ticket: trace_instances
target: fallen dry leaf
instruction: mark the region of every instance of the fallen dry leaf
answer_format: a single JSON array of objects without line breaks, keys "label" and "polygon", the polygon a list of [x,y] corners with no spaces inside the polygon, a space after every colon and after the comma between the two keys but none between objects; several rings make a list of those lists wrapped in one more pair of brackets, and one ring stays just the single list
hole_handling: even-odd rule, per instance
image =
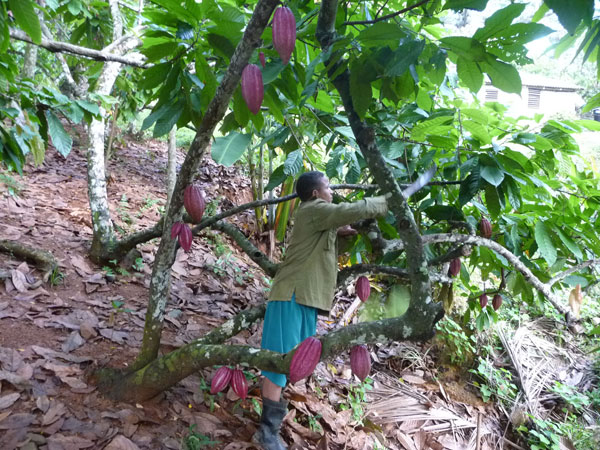
[{"label": "fallen dry leaf", "polygon": [[5,409],[11,406],[20,398],[20,394],[18,393],[11,393],[13,394],[8,394],[4,396],[0,396],[0,410]]},{"label": "fallen dry leaf", "polygon": [[124,436],[119,434],[119,435],[115,436],[111,442],[103,449],[105,450],[139,450],[139,447],[129,439]]}]

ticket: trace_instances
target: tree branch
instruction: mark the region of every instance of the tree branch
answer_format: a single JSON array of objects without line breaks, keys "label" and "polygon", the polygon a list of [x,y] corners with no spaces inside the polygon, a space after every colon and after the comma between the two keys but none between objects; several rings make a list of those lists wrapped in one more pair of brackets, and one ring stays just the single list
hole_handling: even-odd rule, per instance
[{"label": "tree branch", "polygon": [[371,24],[386,20],[392,18],[409,11],[417,8],[429,2],[431,0],[421,0],[420,2],[402,9],[393,13],[375,19],[362,21],[348,21],[343,23],[342,25],[364,25]]},{"label": "tree branch", "polygon": [[583,269],[595,265],[600,264],[600,259],[593,259],[584,262],[578,265],[572,267],[556,275],[547,282],[546,284],[550,287],[559,281],[563,279],[569,275],[573,273],[578,272]]},{"label": "tree branch", "polygon": [[[105,52],[105,50],[97,50],[62,42],[55,41],[42,37],[41,44],[35,44],[52,52],[63,52],[85,57],[95,60],[104,61],[111,61],[120,63],[131,66],[144,68],[148,67],[139,58],[130,58]],[[30,38],[24,31],[10,28],[10,38],[34,44]]]}]

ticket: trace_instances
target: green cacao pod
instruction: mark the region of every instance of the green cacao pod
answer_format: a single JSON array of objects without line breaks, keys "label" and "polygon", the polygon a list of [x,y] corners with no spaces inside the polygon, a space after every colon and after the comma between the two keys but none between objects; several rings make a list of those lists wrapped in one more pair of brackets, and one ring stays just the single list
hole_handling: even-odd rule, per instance
[{"label": "green cacao pod", "polygon": [[260,68],[254,64],[248,64],[242,71],[241,83],[242,95],[249,109],[253,114],[257,114],[260,110],[261,105],[264,97],[264,88],[262,74]]},{"label": "green cacao pod", "polygon": [[282,6],[275,11],[273,19],[273,45],[280,57],[284,65],[288,63],[295,47],[296,35],[296,23],[295,18],[291,10],[288,7]]},{"label": "green cacao pod", "polygon": [[293,355],[290,367],[289,379],[291,383],[295,383],[300,380],[311,375],[320,359],[322,348],[321,341],[311,336],[305,339],[299,346]]},{"label": "green cacao pod", "polygon": [[192,223],[198,223],[201,221],[205,208],[206,204],[204,196],[204,192],[199,186],[195,184],[191,184],[185,188],[184,193],[184,206],[187,212],[192,219]]},{"label": "green cacao pod", "polygon": [[479,224],[479,228],[481,236],[488,239],[491,238],[492,234],[492,227],[490,222],[487,218],[483,217],[482,217],[480,222]]},{"label": "green cacao pod", "polygon": [[365,276],[361,276],[357,279],[355,289],[357,294],[361,301],[364,302],[369,298],[371,289],[369,279]]},{"label": "green cacao pod", "polygon": [[350,354],[350,363],[352,371],[361,381],[364,381],[369,374],[371,369],[371,362],[370,355],[368,349],[365,345],[356,345],[351,348]]},{"label": "green cacao pod", "polygon": [[242,370],[238,369],[234,369],[231,381],[231,385],[233,390],[240,398],[244,399],[247,397],[248,389],[248,384],[245,376]]},{"label": "green cacao pod", "polygon": [[215,373],[211,381],[211,386],[210,393],[214,395],[215,394],[225,389],[229,384],[232,378],[233,370],[229,367],[221,366]]}]

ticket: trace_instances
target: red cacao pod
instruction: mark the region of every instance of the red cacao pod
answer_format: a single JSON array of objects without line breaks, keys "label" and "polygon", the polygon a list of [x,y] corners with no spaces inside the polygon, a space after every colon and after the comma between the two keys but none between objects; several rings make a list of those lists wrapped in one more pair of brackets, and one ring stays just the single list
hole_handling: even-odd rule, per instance
[{"label": "red cacao pod", "polygon": [[488,303],[488,296],[484,293],[482,293],[479,299],[480,305],[482,309],[486,307]]},{"label": "red cacao pod", "polygon": [[322,348],[321,341],[313,337],[307,337],[300,345],[293,355],[290,367],[289,379],[292,384],[302,379],[311,375],[320,359]]},{"label": "red cacao pod", "polygon": [[187,224],[183,223],[179,235],[179,242],[184,251],[188,252],[191,248],[193,237],[192,230]]},{"label": "red cacao pod", "polygon": [[185,188],[184,193],[184,206],[187,212],[191,217],[193,223],[198,223],[201,221],[205,208],[206,204],[203,190],[199,186],[195,184],[191,184]]},{"label": "red cacao pod", "polygon": [[487,218],[483,217],[482,217],[480,222],[479,224],[479,228],[481,236],[488,239],[491,238],[492,234],[492,227],[490,222]]},{"label": "red cacao pod", "polygon": [[350,363],[352,371],[361,381],[364,381],[369,374],[371,369],[371,362],[370,355],[368,349],[365,345],[355,345],[350,352]]},{"label": "red cacao pod", "polygon": [[247,397],[248,389],[248,384],[245,376],[242,370],[238,369],[234,369],[231,381],[231,385],[233,390],[240,398],[244,399]]},{"label": "red cacao pod", "polygon": [[503,300],[501,295],[500,294],[496,294],[493,298],[492,303],[492,305],[495,311],[497,311],[500,307],[502,303]]},{"label": "red cacao pod", "polygon": [[261,105],[264,97],[264,88],[262,74],[260,68],[254,64],[248,64],[242,71],[241,83],[242,95],[249,109],[253,114],[257,114],[260,110]]},{"label": "red cacao pod", "polygon": [[371,289],[369,279],[365,276],[361,276],[357,279],[355,289],[357,294],[361,301],[365,302],[369,298]]},{"label": "red cacao pod", "polygon": [[266,61],[264,52],[261,51],[259,54],[259,59],[261,64],[264,70],[266,63]]},{"label": "red cacao pod", "polygon": [[295,18],[292,12],[289,8],[282,6],[275,11],[273,19],[273,45],[280,57],[284,65],[288,63],[295,47],[296,35],[296,23]]},{"label": "red cacao pod", "polygon": [[231,368],[223,366],[218,369],[215,373],[212,379],[210,393],[215,394],[222,391],[228,386],[232,378],[233,372]]},{"label": "red cacao pod", "polygon": [[184,223],[180,221],[174,223],[171,230],[171,238],[174,239],[180,234],[181,230],[181,229],[184,224]]},{"label": "red cacao pod", "polygon": [[456,277],[460,272],[461,266],[461,262],[460,258],[455,258],[450,262],[449,273],[448,271],[449,276],[454,277]]}]

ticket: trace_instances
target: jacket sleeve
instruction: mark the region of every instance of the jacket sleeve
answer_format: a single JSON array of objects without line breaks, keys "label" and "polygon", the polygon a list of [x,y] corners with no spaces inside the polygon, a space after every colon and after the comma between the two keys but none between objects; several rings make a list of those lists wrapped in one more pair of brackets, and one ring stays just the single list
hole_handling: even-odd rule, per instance
[{"label": "jacket sleeve", "polygon": [[385,197],[380,196],[378,197],[372,197],[355,202],[335,204],[324,202],[324,201],[315,206],[312,217],[312,223],[316,230],[320,231],[324,230],[337,228],[349,224],[358,220],[377,217],[385,214],[388,209]]}]

